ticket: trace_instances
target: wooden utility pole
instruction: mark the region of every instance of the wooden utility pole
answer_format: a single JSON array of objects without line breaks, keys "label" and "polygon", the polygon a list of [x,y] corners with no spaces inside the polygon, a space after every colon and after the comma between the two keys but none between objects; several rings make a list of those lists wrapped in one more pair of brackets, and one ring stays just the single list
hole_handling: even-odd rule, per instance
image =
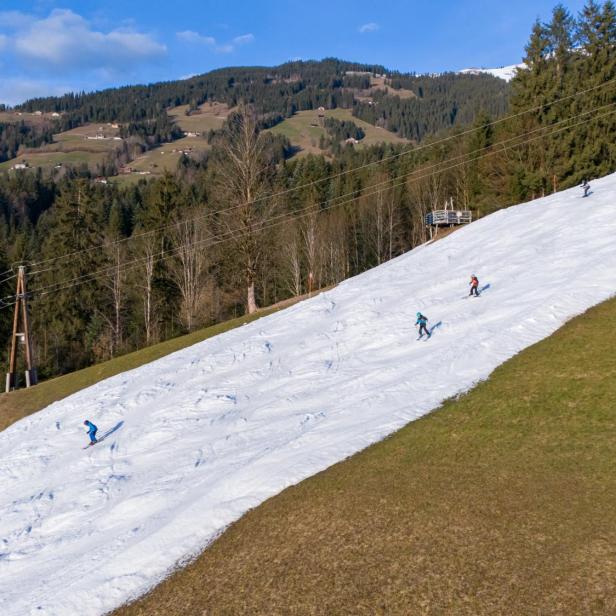
[{"label": "wooden utility pole", "polygon": [[[37,373],[34,364],[31,342],[29,318],[28,313],[26,283],[25,266],[19,266],[17,278],[16,299],[13,323],[13,329],[9,362],[9,370],[6,376],[6,391],[7,393],[16,387],[16,373],[17,353],[18,343],[24,344],[25,349],[25,356],[26,366],[25,377],[26,387],[29,387],[37,383]],[[20,314],[22,331],[19,331],[20,321]]]}]

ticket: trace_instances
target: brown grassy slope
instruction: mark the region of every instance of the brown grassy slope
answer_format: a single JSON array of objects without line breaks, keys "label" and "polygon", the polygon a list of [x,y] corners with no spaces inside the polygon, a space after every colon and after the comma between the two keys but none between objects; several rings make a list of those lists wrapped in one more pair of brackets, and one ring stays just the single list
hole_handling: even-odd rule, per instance
[{"label": "brown grassy slope", "polygon": [[611,300],[572,321],[553,336],[523,352],[496,370],[491,378],[457,401],[449,401],[437,412],[411,424],[392,437],[274,497],[239,520],[191,565],[176,573],[135,604],[116,611],[115,616],[278,614],[350,614],[511,615],[616,614],[616,300]]}]

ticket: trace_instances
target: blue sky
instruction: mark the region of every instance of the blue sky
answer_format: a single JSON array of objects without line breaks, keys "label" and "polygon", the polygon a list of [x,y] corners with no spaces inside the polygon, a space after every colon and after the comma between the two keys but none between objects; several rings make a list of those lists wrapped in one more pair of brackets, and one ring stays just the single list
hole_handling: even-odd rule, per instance
[{"label": "blue sky", "polygon": [[[0,102],[13,104],[36,95],[57,94],[70,90],[90,90],[115,85],[175,79],[229,65],[275,65],[290,59],[318,59],[330,56],[356,61],[383,64],[388,68],[406,71],[435,72],[473,67],[495,67],[519,62],[535,18],[548,19],[556,0],[519,0],[510,3],[497,0],[392,0],[385,2],[358,0],[349,1],[215,0],[173,0],[162,3],[151,0],[64,0],[33,0],[29,2],[5,0],[0,4]],[[584,0],[570,0],[563,3],[575,14],[581,9]]]}]

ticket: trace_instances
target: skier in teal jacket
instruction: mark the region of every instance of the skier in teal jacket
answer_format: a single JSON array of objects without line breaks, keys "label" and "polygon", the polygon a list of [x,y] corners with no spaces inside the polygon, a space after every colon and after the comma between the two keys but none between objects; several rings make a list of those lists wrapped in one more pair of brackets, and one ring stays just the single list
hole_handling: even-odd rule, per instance
[{"label": "skier in teal jacket", "polygon": [[94,445],[97,442],[96,435],[98,429],[97,426],[88,420],[84,420],[84,424],[88,429],[88,435],[90,438],[90,445]]},{"label": "skier in teal jacket", "polygon": [[421,338],[425,333],[429,338],[431,335],[427,328],[428,318],[418,311],[416,315],[417,318],[415,326],[419,326],[419,338]]}]

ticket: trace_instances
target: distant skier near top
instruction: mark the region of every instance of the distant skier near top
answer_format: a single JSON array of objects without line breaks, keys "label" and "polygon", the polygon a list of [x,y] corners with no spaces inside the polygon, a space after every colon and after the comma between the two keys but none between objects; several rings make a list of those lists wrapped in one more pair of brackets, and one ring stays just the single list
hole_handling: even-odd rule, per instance
[{"label": "distant skier near top", "polygon": [[581,185],[581,187],[584,192],[583,197],[587,197],[590,193],[590,185],[587,180],[585,177]]},{"label": "distant skier near top", "polygon": [[97,443],[96,434],[98,429],[97,426],[88,420],[84,420],[84,425],[88,427],[88,435],[90,438],[90,446],[95,444]]},{"label": "distant skier near top", "polygon": [[417,318],[415,326],[419,326],[419,334],[418,341],[424,334],[425,333],[429,339],[431,335],[427,328],[428,318],[418,311],[416,315]]},{"label": "distant skier near top", "polygon": [[477,277],[473,274],[471,277],[469,284],[470,284],[470,291],[469,296],[473,296],[474,294],[477,298],[479,296],[478,285],[479,287],[479,282]]}]

